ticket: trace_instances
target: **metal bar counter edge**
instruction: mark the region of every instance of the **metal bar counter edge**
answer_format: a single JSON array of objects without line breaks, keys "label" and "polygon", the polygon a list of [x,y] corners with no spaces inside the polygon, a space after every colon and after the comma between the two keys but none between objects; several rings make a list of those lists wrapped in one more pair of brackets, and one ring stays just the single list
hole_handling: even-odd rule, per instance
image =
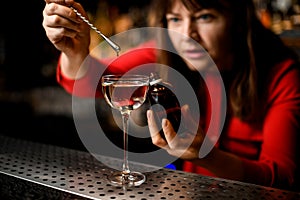
[{"label": "metal bar counter edge", "polygon": [[[300,199],[300,193],[256,185],[224,179],[208,177],[182,171],[163,168],[157,169],[153,166],[138,164],[140,168],[148,168],[150,171],[145,173],[147,177],[146,182],[139,186],[127,188],[113,186],[106,180],[106,176],[114,170],[103,164],[90,153],[62,147],[15,138],[0,135],[0,199],[18,199],[22,200],[41,199],[110,199],[117,199],[126,200],[135,199],[142,200],[151,199],[155,200],[170,199],[174,200],[179,199],[193,199],[197,200],[204,199],[228,199],[249,200],[268,199],[272,200]],[[104,159],[111,159],[111,162],[116,162],[115,158],[105,157]]]}]

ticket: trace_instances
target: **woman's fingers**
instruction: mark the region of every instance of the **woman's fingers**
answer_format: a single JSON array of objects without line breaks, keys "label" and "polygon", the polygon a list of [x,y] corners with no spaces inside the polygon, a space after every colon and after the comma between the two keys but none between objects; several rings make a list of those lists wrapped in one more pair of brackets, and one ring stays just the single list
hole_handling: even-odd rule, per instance
[{"label": "woman's fingers", "polygon": [[164,118],[162,121],[162,128],[167,142],[170,148],[172,149],[176,147],[177,143],[176,137],[177,133],[175,132],[173,127],[169,120]]},{"label": "woman's fingers", "polygon": [[155,145],[161,148],[168,149],[167,142],[162,138],[160,134],[160,130],[157,125],[155,121],[155,119],[154,114],[152,110],[148,110],[147,113],[147,117],[148,125],[152,141]]},{"label": "woman's fingers", "polygon": [[46,5],[43,12],[44,18],[47,17],[49,18],[49,24],[50,22],[54,25],[59,26],[64,26],[69,24],[73,25],[72,24],[76,26],[78,24],[82,21],[70,7],[65,6],[57,4],[52,4],[52,3]]},{"label": "woman's fingers", "polygon": [[196,134],[197,132],[197,131],[199,124],[193,117],[190,111],[190,109],[188,105],[185,105],[181,107],[181,111],[183,118],[183,122],[185,126],[186,129],[189,130],[190,133],[192,133]]},{"label": "woman's fingers", "polygon": [[73,0],[45,0],[45,1],[47,4],[52,3],[54,3],[68,6],[72,6],[73,5],[75,1]]},{"label": "woman's fingers", "polygon": [[153,110],[148,110],[147,113],[148,124],[153,144],[159,147],[164,149],[171,155],[185,159],[191,159],[198,158],[199,149],[202,143],[202,135],[196,131],[198,127],[197,124],[190,114],[189,111],[188,106],[184,106],[182,110],[183,110],[183,115],[185,115],[187,123],[191,126],[196,126],[192,128],[192,133],[189,128],[179,135],[174,130],[172,125],[168,119],[162,119],[162,128],[165,138],[164,140],[159,132],[162,131],[158,127],[155,121],[154,114]]}]

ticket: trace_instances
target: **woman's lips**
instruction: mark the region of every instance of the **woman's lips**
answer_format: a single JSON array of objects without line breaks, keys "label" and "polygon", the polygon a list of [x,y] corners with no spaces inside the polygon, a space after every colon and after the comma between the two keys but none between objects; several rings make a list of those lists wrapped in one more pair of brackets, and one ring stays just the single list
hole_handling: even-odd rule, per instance
[{"label": "woman's lips", "polygon": [[207,55],[207,52],[205,50],[201,49],[192,49],[190,50],[184,50],[183,53],[186,58],[194,59],[198,59],[203,57]]}]

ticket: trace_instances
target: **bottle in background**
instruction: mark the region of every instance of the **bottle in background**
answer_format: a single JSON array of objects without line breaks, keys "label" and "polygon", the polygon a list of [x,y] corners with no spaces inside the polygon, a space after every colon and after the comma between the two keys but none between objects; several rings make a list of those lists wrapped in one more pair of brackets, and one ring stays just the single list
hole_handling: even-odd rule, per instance
[{"label": "bottle in background", "polygon": [[[165,82],[159,77],[157,73],[152,73],[150,77],[150,85],[148,95],[149,100],[151,107],[151,108],[154,112],[157,124],[161,130],[161,122],[163,118],[167,118],[171,123],[172,124],[175,131],[176,133],[178,130],[180,125],[181,119],[181,111],[180,104],[176,96],[172,91],[172,87],[169,83]],[[161,133],[163,137],[164,135],[162,134],[162,130]]]}]

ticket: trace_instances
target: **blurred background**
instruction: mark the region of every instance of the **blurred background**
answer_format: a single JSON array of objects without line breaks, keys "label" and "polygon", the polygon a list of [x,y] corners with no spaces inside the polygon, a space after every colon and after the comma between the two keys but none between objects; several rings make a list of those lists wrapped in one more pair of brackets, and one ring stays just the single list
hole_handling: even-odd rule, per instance
[{"label": "blurred background", "polygon": [[[45,3],[44,1],[30,0],[26,1],[8,1],[0,7],[1,24],[0,41],[0,134],[45,143],[83,150],[85,149],[81,143],[77,134],[72,117],[72,97],[67,93],[57,84],[55,75],[57,62],[59,53],[47,39],[42,24],[43,17],[42,14]],[[88,12],[90,19],[105,35],[110,36],[134,27],[142,27],[146,25],[148,6],[151,0],[81,0],[80,2]],[[298,52],[300,45],[300,4],[299,0],[254,0],[257,7],[257,12],[265,26],[269,28],[282,37],[284,41]],[[93,31],[91,31],[92,38],[91,49],[103,40]],[[100,107],[106,109],[103,102],[99,102]]]}]

